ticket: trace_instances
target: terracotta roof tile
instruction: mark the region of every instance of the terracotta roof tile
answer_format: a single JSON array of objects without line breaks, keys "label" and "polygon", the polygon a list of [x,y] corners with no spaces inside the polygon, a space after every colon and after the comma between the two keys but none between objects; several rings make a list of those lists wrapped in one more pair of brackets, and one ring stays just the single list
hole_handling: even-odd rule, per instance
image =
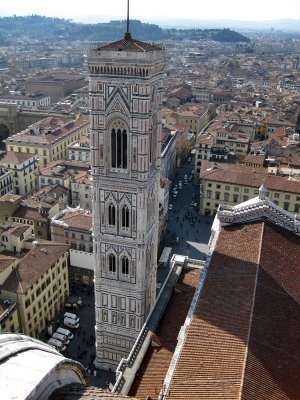
[{"label": "terracotta roof tile", "polygon": [[50,396],[49,400],[93,400],[91,399],[98,400],[135,400],[135,398],[123,395],[117,394],[113,394],[103,389],[96,387],[84,385],[78,383],[74,383],[62,387],[62,388],[58,389]]},{"label": "terracotta roof tile", "polygon": [[57,260],[61,256],[68,251],[69,247],[67,244],[56,243],[47,241],[39,240],[35,246],[22,258],[16,267],[3,284],[3,290],[5,290],[16,293],[25,293]]},{"label": "terracotta roof tile", "polygon": [[7,256],[2,254],[0,254],[0,273],[4,271],[4,270],[10,266],[11,266],[12,263],[18,259],[16,258],[11,256]]},{"label": "terracotta roof tile", "polygon": [[201,166],[200,179],[205,180],[241,185],[258,188],[263,184],[270,190],[275,190],[294,193],[300,193],[300,181],[296,179],[292,180],[287,176],[268,175],[267,170],[258,166],[254,168],[244,165],[228,163],[219,164],[206,162],[204,161]]},{"label": "terracotta roof tile", "polygon": [[183,271],[175,287],[178,289],[177,293],[172,295],[165,312],[154,335],[152,337],[152,343],[149,347],[133,384],[129,393],[131,395],[136,396],[141,399],[157,399],[160,390],[162,385],[163,378],[167,372],[171,360],[177,344],[177,339],[179,331],[184,322],[194,294],[199,279],[200,269],[188,270]]},{"label": "terracotta roof tile", "polygon": [[130,38],[131,39],[124,39],[126,38],[101,46],[96,50],[101,51],[120,51],[141,52],[148,52],[160,50],[160,47],[156,45],[151,44],[134,39]]},{"label": "terracotta roof tile", "polygon": [[299,398],[300,388],[300,375],[299,370],[300,350],[299,346],[300,316],[299,306],[300,294],[299,286],[300,278],[299,260],[300,254],[300,237],[265,222],[246,224],[222,228],[210,265],[201,295],[198,301],[167,395],[167,399],[212,400],[224,399],[237,400],[295,400]]}]

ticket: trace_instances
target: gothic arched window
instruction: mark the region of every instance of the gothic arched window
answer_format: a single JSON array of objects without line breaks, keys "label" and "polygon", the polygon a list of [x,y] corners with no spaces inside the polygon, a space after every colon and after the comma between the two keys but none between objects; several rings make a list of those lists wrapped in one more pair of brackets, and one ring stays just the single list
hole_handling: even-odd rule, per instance
[{"label": "gothic arched window", "polygon": [[123,258],[122,256],[121,263],[121,271],[123,275],[128,275],[129,273],[129,260],[125,255]]},{"label": "gothic arched window", "polygon": [[111,134],[111,164],[112,168],[125,169],[127,169],[127,133],[125,129],[121,130],[122,129],[112,129]]},{"label": "gothic arched window", "polygon": [[116,210],[115,205],[111,203],[110,205],[109,203],[108,210],[108,224],[111,225],[115,225],[116,223]]},{"label": "gothic arched window", "polygon": [[109,256],[109,272],[114,273],[116,272],[116,259],[115,255],[111,253]]},{"label": "gothic arched window", "polygon": [[122,228],[129,228],[129,209],[127,205],[125,205],[122,207],[121,216],[121,224]]}]

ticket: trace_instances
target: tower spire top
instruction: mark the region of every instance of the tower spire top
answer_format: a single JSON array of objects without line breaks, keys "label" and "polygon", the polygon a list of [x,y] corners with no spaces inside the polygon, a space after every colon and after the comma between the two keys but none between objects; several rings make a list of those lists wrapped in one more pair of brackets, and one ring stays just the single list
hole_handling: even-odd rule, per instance
[{"label": "tower spire top", "polygon": [[129,0],[127,0],[127,23],[126,32],[124,38],[127,40],[131,39],[131,35],[129,31]]}]

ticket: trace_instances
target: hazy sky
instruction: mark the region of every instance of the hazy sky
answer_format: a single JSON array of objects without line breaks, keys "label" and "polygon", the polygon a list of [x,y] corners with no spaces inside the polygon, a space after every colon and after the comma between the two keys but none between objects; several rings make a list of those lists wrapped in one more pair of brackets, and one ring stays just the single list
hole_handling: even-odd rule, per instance
[{"label": "hazy sky", "polygon": [[[300,0],[253,0],[249,1],[237,0],[214,0],[210,1],[192,0],[130,0],[130,14],[131,18],[138,19],[145,22],[150,21],[166,21],[176,19],[227,19],[257,21],[284,18],[300,19]],[[48,1],[38,0],[9,0],[11,1],[0,0],[0,16],[10,16],[15,14],[19,16],[35,14],[47,16],[52,16],[86,22],[90,21],[95,23],[117,19],[126,17],[127,0],[86,0],[82,1],[74,0],[52,0]]]}]

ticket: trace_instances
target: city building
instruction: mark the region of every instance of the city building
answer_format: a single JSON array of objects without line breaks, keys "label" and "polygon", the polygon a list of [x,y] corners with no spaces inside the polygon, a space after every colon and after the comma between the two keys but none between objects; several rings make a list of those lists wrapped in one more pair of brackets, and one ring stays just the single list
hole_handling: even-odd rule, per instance
[{"label": "city building", "polygon": [[[1,293],[0,296],[0,334],[12,332],[20,332],[20,326],[18,314],[18,305],[16,301],[12,298],[8,298]],[[0,252],[0,280],[1,284],[5,281],[11,272],[17,265],[18,259],[12,256],[5,255]]]},{"label": "city building", "polygon": [[67,146],[74,142],[78,141],[83,135],[87,134],[89,125],[87,120],[81,117],[74,120],[69,117],[64,120],[58,117],[49,117],[31,125],[24,130],[7,138],[5,141],[7,151],[20,152],[34,154],[38,157],[40,167],[43,167],[51,161],[56,160],[66,159],[67,153]]},{"label": "city building", "polygon": [[0,102],[8,103],[17,104],[26,108],[27,107],[49,107],[50,105],[50,97],[46,96],[42,93],[25,94],[17,93],[6,93],[8,94],[4,94],[0,95]]},{"label": "city building", "polygon": [[7,221],[17,209],[20,205],[22,201],[23,197],[24,196],[22,196],[9,193],[0,197],[0,221]]},{"label": "city building", "polygon": [[176,131],[173,131],[167,127],[164,127],[162,131],[161,148],[161,167],[160,172],[161,176],[165,178],[170,180],[174,177],[176,168],[176,158],[177,154],[176,149],[176,140],[177,138]]},{"label": "city building", "polygon": [[36,191],[37,185],[37,180],[36,176],[38,165],[37,155],[20,152],[9,151],[4,153],[0,154],[0,166],[5,168],[11,170],[13,175],[13,179],[14,193],[18,195],[26,196]]},{"label": "city building", "polygon": [[161,125],[160,108],[162,103],[163,75],[167,59],[165,50],[161,46],[146,43],[136,40],[127,32],[124,39],[105,45],[95,45],[90,50],[87,62],[90,79],[90,97],[91,113],[90,118],[93,221],[95,276],[96,348],[97,352],[95,364],[98,368],[115,370],[122,357],[128,354],[155,301],[158,236],[158,204]]},{"label": "city building", "polygon": [[6,194],[13,193],[13,174],[11,170],[4,168],[0,168],[0,197]]},{"label": "city building", "polygon": [[200,179],[200,206],[199,211],[201,215],[215,215],[220,204],[232,206],[257,196],[259,187],[264,183],[268,189],[268,197],[277,205],[287,211],[298,214],[300,213],[300,192],[299,175],[292,176],[273,173],[267,168],[258,167],[253,168],[248,158],[248,165],[243,164],[221,163],[202,161],[201,169],[199,177]]},{"label": "city building", "polygon": [[90,171],[85,171],[73,176],[71,184],[71,202],[72,206],[78,206],[83,209],[88,210],[92,210],[92,202],[91,193],[92,189],[91,180],[91,175]]},{"label": "city building", "polygon": [[51,235],[51,239],[55,242],[63,242],[70,245],[70,263],[68,268],[70,285],[72,283],[82,283],[88,285],[93,285],[94,274],[93,255],[92,221],[92,215],[91,213],[79,208],[72,208],[68,208],[63,210],[57,215],[53,217],[50,225]]},{"label": "city building", "polygon": [[39,91],[50,97],[51,101],[51,105],[55,103],[69,95],[76,89],[82,88],[86,85],[85,78],[82,76],[77,74],[65,72],[59,72],[49,75],[45,74],[34,77],[28,78],[25,82],[25,90],[31,93]]},{"label": "city building", "polygon": [[81,162],[89,163],[90,161],[90,135],[88,134],[87,136],[83,136],[78,142],[71,144],[68,147],[68,157],[67,155],[68,160],[83,161]]},{"label": "city building", "polygon": [[7,299],[12,299],[18,306],[18,311],[20,327],[20,331],[30,336],[38,338],[46,328],[49,322],[59,311],[63,307],[65,300],[69,294],[68,266],[69,250],[69,245],[62,243],[57,243],[46,241],[36,241],[31,244],[32,248],[20,259],[16,262],[8,265],[1,275],[1,297]]},{"label": "city building", "polygon": [[[7,333],[20,332],[20,329],[18,315],[18,310],[17,303],[12,299],[8,299],[2,300],[0,297],[0,335]],[[4,263],[2,262],[4,261],[0,260],[0,264]]]},{"label": "city building", "polygon": [[71,189],[71,183],[74,177],[83,173],[87,173],[90,168],[89,164],[86,164],[81,162],[65,160],[57,160],[49,163],[38,171],[38,187],[41,189],[49,185],[58,184],[63,186],[67,188],[67,189]]},{"label": "city building", "polygon": [[[44,188],[33,195],[19,202],[19,199],[16,199],[15,207],[6,208],[6,219],[9,219],[13,221],[26,224],[32,226],[35,238],[50,240],[50,226],[51,218],[56,215],[69,204],[69,190],[60,185],[52,185]],[[11,211],[12,215],[7,215]]]},{"label": "city building", "polygon": [[6,221],[4,222],[0,222],[0,251],[11,252],[14,254],[20,254],[24,250],[25,246],[24,242],[33,238],[34,238],[34,231],[32,226],[21,223],[18,223],[10,221]]}]

